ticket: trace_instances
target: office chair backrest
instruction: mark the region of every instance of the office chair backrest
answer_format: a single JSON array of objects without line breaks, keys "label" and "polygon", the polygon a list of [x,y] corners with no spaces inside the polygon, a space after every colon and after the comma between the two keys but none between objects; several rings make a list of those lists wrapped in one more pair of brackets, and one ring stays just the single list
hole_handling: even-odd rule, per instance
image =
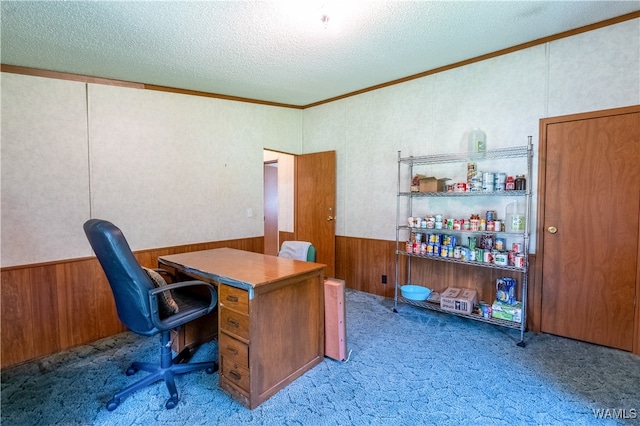
[{"label": "office chair backrest", "polygon": [[151,336],[159,331],[152,323],[148,295],[148,291],[155,287],[134,256],[121,230],[108,221],[97,219],[91,219],[84,224],[84,231],[102,267],[111,287],[119,317],[123,324],[135,333]]},{"label": "office chair backrest", "polygon": [[311,243],[303,241],[285,241],[282,245],[280,252],[278,254],[279,257],[289,258],[298,260],[302,260],[311,262],[315,262],[316,258],[316,249]]},{"label": "office chair backrest", "polygon": [[312,245],[310,245],[308,249],[307,255],[307,259],[305,259],[309,262],[315,262],[316,260],[316,250],[314,246]]}]

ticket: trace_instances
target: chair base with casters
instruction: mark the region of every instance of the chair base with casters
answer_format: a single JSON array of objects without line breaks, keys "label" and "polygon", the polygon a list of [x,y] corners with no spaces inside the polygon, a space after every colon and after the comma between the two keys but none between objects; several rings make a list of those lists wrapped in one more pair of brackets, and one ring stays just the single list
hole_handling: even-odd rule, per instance
[{"label": "chair base with casters", "polygon": [[170,331],[163,331],[160,336],[161,338],[161,360],[160,364],[156,364],[144,362],[133,362],[130,367],[126,370],[126,375],[131,376],[135,374],[139,371],[143,371],[151,373],[144,378],[116,393],[113,397],[107,404],[107,409],[111,411],[115,410],[119,405],[122,399],[135,392],[160,380],[164,380],[169,392],[170,398],[166,401],[165,406],[168,409],[175,408],[179,400],[177,389],[175,383],[174,377],[178,375],[201,370],[205,370],[208,374],[212,374],[218,370],[218,364],[214,361],[182,364],[177,362],[172,356],[170,337]]},{"label": "chair base with casters", "polygon": [[107,405],[109,411],[116,409],[124,398],[132,393],[163,379],[170,394],[165,406],[169,410],[177,405],[179,397],[175,383],[175,376],[204,369],[210,374],[218,370],[216,361],[193,363],[183,363],[184,357],[180,353],[176,358],[172,358],[171,331],[213,312],[217,305],[217,291],[213,285],[197,280],[168,283],[155,271],[141,267],[131,250],[120,229],[108,221],[97,219],[91,219],[84,224],[84,231],[97,258],[100,263],[112,290],[119,319],[130,330],[138,335],[149,336],[159,335],[161,346],[160,363],[133,362],[126,371],[127,377],[144,370],[150,374],[137,382],[130,385],[114,395]]}]

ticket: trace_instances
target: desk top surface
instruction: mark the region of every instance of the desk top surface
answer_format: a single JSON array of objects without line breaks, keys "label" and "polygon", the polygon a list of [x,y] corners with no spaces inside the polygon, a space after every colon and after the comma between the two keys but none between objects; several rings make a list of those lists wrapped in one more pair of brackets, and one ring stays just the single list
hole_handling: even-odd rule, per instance
[{"label": "desk top surface", "polygon": [[228,248],[221,248],[163,256],[158,257],[159,263],[164,264],[194,275],[229,283],[238,282],[253,287],[264,285],[289,277],[325,268],[323,264],[293,260],[264,254]]}]

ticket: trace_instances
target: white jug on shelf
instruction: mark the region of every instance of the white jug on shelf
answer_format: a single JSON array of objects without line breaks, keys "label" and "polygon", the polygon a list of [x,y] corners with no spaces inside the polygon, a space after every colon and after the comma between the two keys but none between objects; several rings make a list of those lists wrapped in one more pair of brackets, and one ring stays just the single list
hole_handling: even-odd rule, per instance
[{"label": "white jug on shelf", "polygon": [[525,218],[524,213],[521,209],[520,204],[517,200],[508,204],[505,209],[505,232],[515,232],[517,233],[525,231]]},{"label": "white jug on shelf", "polygon": [[486,152],[486,134],[482,130],[478,128],[474,128],[469,134],[468,143],[468,148],[469,152]]}]

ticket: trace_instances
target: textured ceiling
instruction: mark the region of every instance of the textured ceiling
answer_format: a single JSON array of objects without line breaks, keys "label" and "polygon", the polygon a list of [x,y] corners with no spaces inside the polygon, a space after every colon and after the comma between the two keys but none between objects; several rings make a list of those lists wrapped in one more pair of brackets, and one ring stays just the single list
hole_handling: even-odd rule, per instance
[{"label": "textured ceiling", "polygon": [[[307,105],[594,23],[640,10],[640,1],[361,1],[357,2],[267,1],[82,1],[3,1],[1,5],[1,63],[7,64],[212,93],[292,105]],[[324,10],[330,17],[325,29],[320,19]]]}]

